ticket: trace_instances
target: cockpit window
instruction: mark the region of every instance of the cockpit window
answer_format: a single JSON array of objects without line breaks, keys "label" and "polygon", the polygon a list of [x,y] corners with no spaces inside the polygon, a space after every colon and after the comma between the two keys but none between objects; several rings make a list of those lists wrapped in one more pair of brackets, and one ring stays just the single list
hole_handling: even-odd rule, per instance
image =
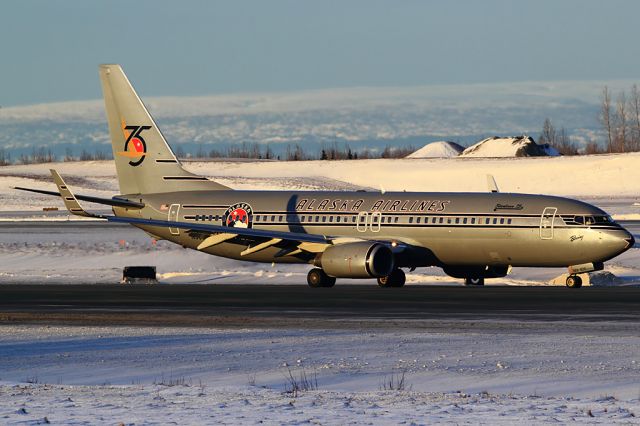
[{"label": "cockpit window", "polygon": [[594,219],[596,224],[609,224],[614,223],[614,220],[609,216],[595,216]]},{"label": "cockpit window", "polygon": [[614,225],[615,221],[611,217],[606,215],[598,216],[589,216],[578,215],[574,216],[562,216],[565,223],[569,225],[587,226],[600,225]]}]

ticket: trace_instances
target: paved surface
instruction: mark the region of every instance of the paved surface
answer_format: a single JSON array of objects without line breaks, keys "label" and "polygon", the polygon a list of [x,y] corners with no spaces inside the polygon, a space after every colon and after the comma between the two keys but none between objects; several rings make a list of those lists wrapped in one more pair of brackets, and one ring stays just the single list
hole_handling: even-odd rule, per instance
[{"label": "paved surface", "polygon": [[164,325],[195,325],[272,324],[282,321],[288,326],[310,322],[339,321],[366,321],[370,323],[400,320],[453,320],[560,321],[570,328],[572,322],[640,322],[640,288],[593,288],[571,289],[560,287],[508,287],[504,286],[462,287],[407,286],[400,289],[384,289],[369,285],[339,285],[330,289],[313,289],[299,285],[47,285],[22,285],[0,285],[0,323],[15,322],[65,322],[112,324],[129,323]]}]

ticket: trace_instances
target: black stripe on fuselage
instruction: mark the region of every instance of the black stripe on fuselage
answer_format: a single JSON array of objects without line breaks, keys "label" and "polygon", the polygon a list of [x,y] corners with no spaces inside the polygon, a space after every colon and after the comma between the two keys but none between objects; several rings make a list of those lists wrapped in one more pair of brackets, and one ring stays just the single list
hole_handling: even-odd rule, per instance
[{"label": "black stripe on fuselage", "polygon": [[210,180],[204,177],[188,176],[163,176],[163,180],[180,181],[207,181]]}]

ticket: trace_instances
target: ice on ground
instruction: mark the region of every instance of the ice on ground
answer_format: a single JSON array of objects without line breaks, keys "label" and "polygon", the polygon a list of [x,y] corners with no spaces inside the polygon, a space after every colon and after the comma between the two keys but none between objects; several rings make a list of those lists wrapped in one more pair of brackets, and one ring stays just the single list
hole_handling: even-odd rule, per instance
[{"label": "ice on ground", "polygon": [[[283,423],[318,422],[322,424],[367,423],[419,423],[448,422],[504,424],[553,421],[636,422],[639,413],[640,341],[634,326],[574,322],[569,328],[553,323],[482,322],[478,323],[433,321],[416,327],[410,324],[384,329],[330,321],[324,329],[228,329],[149,327],[86,327],[31,325],[0,325],[0,423],[33,422],[44,419],[63,423],[71,421],[141,423],[178,421],[182,424],[201,424],[204,418],[223,423]],[[309,390],[290,394],[289,370],[296,380],[304,373],[311,379]],[[404,390],[387,390],[391,378],[397,384],[404,374]]]},{"label": "ice on ground", "polygon": [[636,415],[640,410],[637,401],[623,401],[610,397],[584,399],[492,394],[485,392],[475,394],[459,393],[429,393],[409,391],[383,391],[359,393],[344,393],[324,391],[302,392],[296,395],[255,387],[244,387],[237,390],[213,389],[195,384],[174,385],[77,387],[53,385],[0,385],[0,392],[6,396],[0,404],[0,417],[8,424],[36,424],[57,423],[90,424],[98,423],[115,424],[178,424],[182,425],[215,424],[231,425],[260,424],[286,425],[309,424],[335,425],[354,424],[481,424],[502,425],[552,423],[639,424]]},{"label": "ice on ground", "polygon": [[458,156],[465,148],[455,142],[443,141],[436,141],[428,144],[405,157],[408,158],[449,158]]}]

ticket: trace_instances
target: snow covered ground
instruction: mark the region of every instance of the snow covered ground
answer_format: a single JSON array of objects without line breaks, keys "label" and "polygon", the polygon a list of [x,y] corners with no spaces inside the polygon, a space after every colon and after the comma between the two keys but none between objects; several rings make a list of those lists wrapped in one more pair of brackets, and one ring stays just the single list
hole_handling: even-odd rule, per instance
[{"label": "snow covered ground", "polygon": [[[640,340],[634,326],[618,328],[605,324],[573,324],[569,329],[553,323],[492,323],[480,324],[435,322],[416,328],[409,324],[397,329],[330,326],[323,330],[279,329],[236,329],[31,326],[0,326],[0,421],[7,424],[30,423],[46,418],[54,423],[170,423],[193,424],[212,423],[322,424],[381,423],[431,424],[437,422],[476,424],[480,423],[501,424],[550,422],[637,423],[640,412]],[[302,372],[312,379],[313,389],[293,394],[287,379],[289,371],[298,382]],[[384,389],[385,383],[403,377],[405,390]]]},{"label": "snow covered ground", "polygon": [[[185,167],[195,173],[209,177],[235,189],[260,189],[264,190],[295,189],[306,190],[316,189],[339,190],[366,189],[379,190],[382,185],[386,191],[487,191],[486,174],[494,175],[502,192],[540,193],[589,199],[597,198],[608,199],[625,198],[640,202],[640,153],[562,157],[514,158],[446,158],[424,159],[391,159],[281,162],[277,161],[218,161],[185,163]],[[77,162],[31,165],[16,165],[0,167],[0,211],[40,210],[48,206],[61,206],[54,198],[12,190],[13,185],[45,189],[56,189],[50,178],[49,169],[56,168],[76,192],[108,197],[118,192],[113,161],[94,162]]]}]

